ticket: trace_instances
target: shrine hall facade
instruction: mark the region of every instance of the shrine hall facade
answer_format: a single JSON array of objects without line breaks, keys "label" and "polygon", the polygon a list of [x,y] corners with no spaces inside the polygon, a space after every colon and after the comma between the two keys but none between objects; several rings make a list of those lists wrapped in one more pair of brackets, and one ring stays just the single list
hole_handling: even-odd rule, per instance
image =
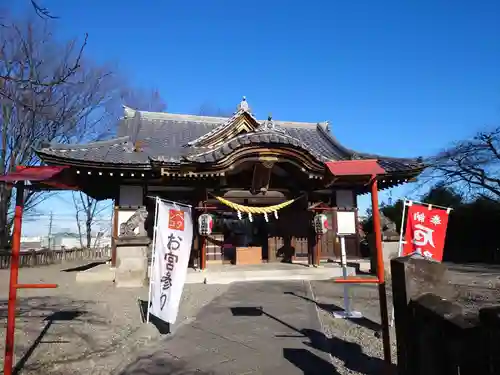
[{"label": "shrine hall facade", "polygon": [[[415,178],[424,168],[420,160],[387,157],[354,151],[339,143],[331,133],[328,122],[306,122],[277,121],[270,117],[261,121],[253,115],[247,101],[243,99],[232,117],[228,118],[139,111],[126,107],[118,126],[117,136],[110,140],[78,145],[56,144],[45,144],[36,152],[47,165],[66,166],[64,173],[86,193],[97,199],[113,199],[115,203],[113,233],[115,239],[119,237],[122,224],[128,222],[138,210],[146,208],[150,214],[144,225],[151,236],[151,219],[155,196],[170,200],[192,205],[195,223],[199,214],[210,213],[214,220],[211,234],[202,238],[196,229],[191,256],[192,265],[203,268],[212,263],[235,263],[235,248],[248,247],[258,250],[261,262],[288,261],[318,263],[322,260],[337,260],[340,256],[340,245],[336,235],[335,210],[357,211],[357,196],[369,192],[369,182],[376,177],[379,189],[391,188]],[[268,215],[249,215],[234,209],[234,205],[241,207],[266,207],[279,205],[285,202],[289,205]],[[318,237],[312,224],[313,218],[319,211],[328,217],[329,231]],[[346,237],[347,258],[360,258],[358,233]]]}]

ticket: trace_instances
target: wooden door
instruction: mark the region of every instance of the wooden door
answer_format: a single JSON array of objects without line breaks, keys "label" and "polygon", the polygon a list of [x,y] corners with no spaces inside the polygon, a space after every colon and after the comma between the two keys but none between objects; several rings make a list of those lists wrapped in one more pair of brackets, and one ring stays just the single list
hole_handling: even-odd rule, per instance
[{"label": "wooden door", "polygon": [[[340,241],[336,234],[336,229],[337,229],[335,216],[337,212],[332,211],[324,214],[327,216],[330,230],[326,234],[321,237],[321,258],[336,261],[340,261],[341,254]],[[348,259],[355,259],[360,258],[359,239],[357,234],[353,235],[345,236],[346,254]]]},{"label": "wooden door", "polygon": [[329,211],[324,213],[328,219],[328,225],[329,229],[327,233],[321,236],[320,241],[321,259],[325,259],[333,261],[338,261],[340,258],[340,247],[339,249],[336,233],[336,228],[334,218],[335,212]]},{"label": "wooden door", "polygon": [[268,241],[269,255],[268,259],[270,262],[275,261],[307,260],[308,254],[308,243],[309,219],[309,214],[306,210],[296,209],[291,208],[282,210],[278,220],[269,221],[269,236]]}]

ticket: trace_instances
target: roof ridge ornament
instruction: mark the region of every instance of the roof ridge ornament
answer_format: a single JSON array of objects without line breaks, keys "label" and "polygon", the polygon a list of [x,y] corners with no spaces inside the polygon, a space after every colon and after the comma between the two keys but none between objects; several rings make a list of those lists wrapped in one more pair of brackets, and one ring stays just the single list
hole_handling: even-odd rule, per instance
[{"label": "roof ridge ornament", "polygon": [[122,105],[124,112],[124,118],[133,118],[135,115],[137,111],[136,110],[132,108],[127,106],[128,105]]},{"label": "roof ridge ornament", "polygon": [[238,104],[237,109],[237,111],[245,111],[250,112],[250,108],[248,102],[246,100],[246,96],[243,96],[242,99],[242,101]]},{"label": "roof ridge ornament", "polygon": [[284,134],[286,133],[284,129],[274,122],[271,114],[269,114],[268,119],[261,124],[256,130],[256,131],[261,132],[278,132]]}]

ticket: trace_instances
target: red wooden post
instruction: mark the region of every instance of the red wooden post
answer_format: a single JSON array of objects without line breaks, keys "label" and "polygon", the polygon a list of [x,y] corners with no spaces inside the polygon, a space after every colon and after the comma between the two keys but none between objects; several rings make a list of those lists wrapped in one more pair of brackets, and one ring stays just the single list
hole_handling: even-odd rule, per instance
[{"label": "red wooden post", "polygon": [[316,266],[320,266],[321,250],[321,236],[319,233],[316,237],[315,254],[315,260],[314,262]]},{"label": "red wooden post", "polygon": [[8,307],[7,326],[5,344],[4,373],[6,375],[12,375],[14,346],[15,323],[17,290],[19,265],[22,219],[24,204],[24,182],[18,182],[16,186],[16,203],[13,229],[10,271],[10,279],[9,290]]},{"label": "red wooden post", "polygon": [[202,270],[206,269],[206,248],[207,240],[206,236],[200,236],[201,238],[200,257],[200,269]]},{"label": "red wooden post", "polygon": [[24,199],[25,185],[24,181],[18,181],[16,185],[16,202],[12,240],[9,292],[6,337],[5,342],[4,375],[11,375],[12,373],[14,350],[15,326],[16,310],[17,289],[46,288],[57,288],[57,284],[18,284],[18,280],[22,223],[22,218],[24,206]]},{"label": "red wooden post", "polygon": [[387,366],[387,372],[392,365],[391,356],[391,350],[387,298],[385,283],[385,278],[382,242],[381,224],[378,197],[378,185],[376,177],[372,180],[371,189],[372,211],[377,261],[377,276],[379,284],[379,296],[382,332],[382,336],[384,355],[384,360]]}]

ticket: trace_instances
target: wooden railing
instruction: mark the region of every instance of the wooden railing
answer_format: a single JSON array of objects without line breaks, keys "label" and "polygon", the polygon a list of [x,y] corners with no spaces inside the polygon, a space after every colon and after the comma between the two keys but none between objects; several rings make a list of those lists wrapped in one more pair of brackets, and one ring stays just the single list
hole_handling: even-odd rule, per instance
[{"label": "wooden railing", "polygon": [[[20,267],[32,267],[43,266],[60,263],[81,260],[108,260],[111,256],[111,247],[104,247],[102,248],[88,248],[80,249],[56,250],[22,251],[20,257]],[[0,269],[6,269],[10,267],[11,257],[11,253],[7,251],[0,251]]]}]

